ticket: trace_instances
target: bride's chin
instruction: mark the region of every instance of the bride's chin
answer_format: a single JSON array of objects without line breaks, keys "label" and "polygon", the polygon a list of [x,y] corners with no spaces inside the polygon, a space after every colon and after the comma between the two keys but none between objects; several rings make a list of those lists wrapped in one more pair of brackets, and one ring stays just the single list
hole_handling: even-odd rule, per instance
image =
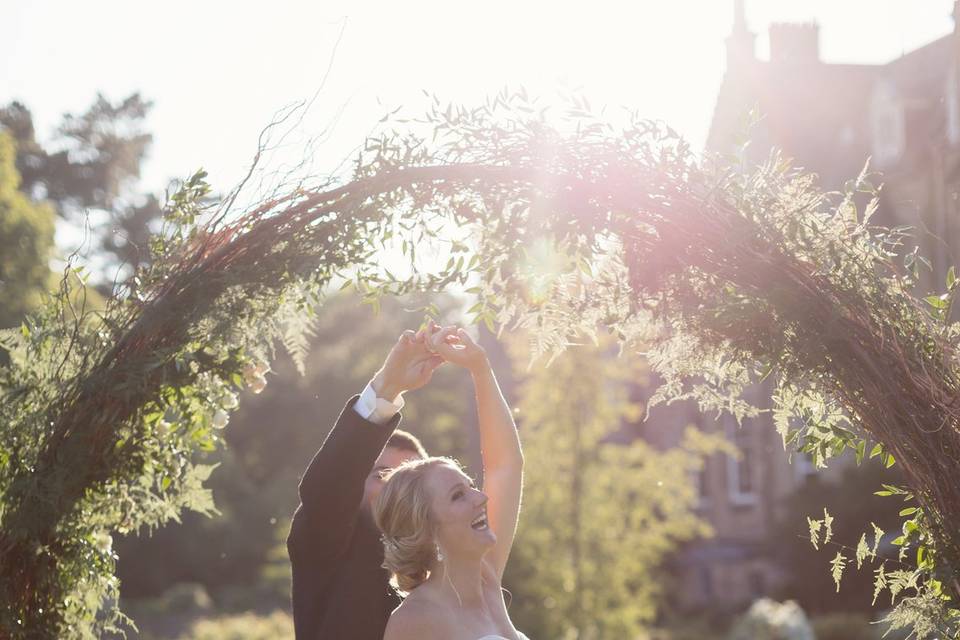
[{"label": "bride's chin", "polygon": [[491,531],[482,531],[471,530],[472,539],[468,547],[473,550],[472,552],[479,556],[483,556],[488,551],[495,546],[497,539],[495,534]]},{"label": "bride's chin", "polygon": [[491,548],[496,544],[497,540],[496,535],[491,531],[488,530],[483,532],[477,532],[480,537],[481,544],[484,546],[485,550]]}]

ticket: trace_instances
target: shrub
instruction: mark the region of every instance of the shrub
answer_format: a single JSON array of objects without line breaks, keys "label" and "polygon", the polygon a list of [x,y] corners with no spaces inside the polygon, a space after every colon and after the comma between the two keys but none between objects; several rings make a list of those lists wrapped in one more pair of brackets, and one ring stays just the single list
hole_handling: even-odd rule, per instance
[{"label": "shrub", "polygon": [[812,625],[817,640],[873,640],[878,636],[879,626],[870,624],[869,620],[861,614],[847,613],[835,613],[817,617],[812,620]]},{"label": "shrub", "polygon": [[267,615],[259,615],[248,613],[217,618],[199,620],[193,624],[187,633],[181,636],[179,640],[294,640],[294,630],[292,617],[287,613],[279,610]]},{"label": "shrub", "polygon": [[135,601],[130,605],[138,614],[155,615],[209,615],[213,608],[213,601],[204,586],[196,583],[178,583],[169,588],[156,598],[143,599]]},{"label": "shrub", "polygon": [[813,630],[806,615],[796,602],[788,601],[781,603],[765,598],[754,602],[749,609],[735,625],[728,640],[815,640]]},{"label": "shrub", "polygon": [[639,636],[638,640],[721,640],[723,637],[723,632],[705,621],[695,621],[690,623],[672,624],[663,628],[652,629],[645,635]]}]

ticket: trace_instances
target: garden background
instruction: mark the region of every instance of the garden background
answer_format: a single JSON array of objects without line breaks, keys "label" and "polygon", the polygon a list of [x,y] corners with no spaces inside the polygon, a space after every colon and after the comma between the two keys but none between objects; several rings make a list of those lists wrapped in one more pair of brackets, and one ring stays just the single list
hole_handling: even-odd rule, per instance
[{"label": "garden background", "polygon": [[[269,191],[295,172],[335,175],[385,113],[414,113],[440,99],[478,104],[510,84],[543,98],[538,107],[600,111],[598,104],[622,104],[675,126],[697,148],[734,152],[748,166],[763,162],[772,146],[819,175],[821,188],[842,190],[870,155],[885,177],[878,221],[918,228],[913,241],[932,262],[916,280],[919,293],[933,293],[952,264],[957,177],[953,152],[960,134],[956,77],[960,53],[947,2],[926,5],[854,3],[844,9],[763,4],[686,2],[669,9],[641,3],[623,16],[613,5],[596,7],[586,23],[577,10],[489,9],[466,32],[448,7],[426,6],[402,14],[379,6],[319,10],[288,3],[270,11],[204,8],[134,16],[120,4],[89,11],[66,5],[13,4],[5,58],[0,165],[0,324],[15,328],[62,282],[64,263],[75,267],[66,282],[87,280],[86,304],[101,309],[151,257],[149,246],[174,191],[165,180],[206,166],[215,193],[228,194],[258,151],[257,134],[266,122],[277,122],[251,178]],[[833,536],[852,559],[862,530],[899,530],[902,504],[872,492],[903,481],[888,456],[850,452],[824,471],[816,469],[816,452],[788,454],[770,419],[735,421],[700,412],[690,401],[656,409],[643,421],[659,378],[642,359],[618,358],[614,337],[570,348],[545,368],[546,357],[527,367],[539,346],[529,330],[504,339],[467,290],[373,300],[361,285],[340,290],[340,281],[326,291],[316,319],[278,351],[263,394],[239,393],[239,407],[195,463],[214,466],[207,482],[217,508],[201,502],[172,522],[98,540],[115,560],[121,606],[145,638],[290,637],[288,564],[283,542],[296,501],[296,481],[348,396],[361,390],[400,331],[420,325],[426,312],[448,321],[473,322],[495,361],[523,434],[529,463],[524,518],[507,581],[516,624],[534,638],[760,637],[751,620],[803,637],[805,615],[819,638],[873,637],[891,604],[887,594],[874,602],[874,575],[849,572],[837,590],[829,556],[812,548],[810,518],[834,518]],[[429,448],[478,466],[470,388],[454,371],[441,371],[428,389],[410,396],[403,421]],[[534,280],[554,278],[568,267],[552,246],[533,243],[528,256]],[[808,25],[775,25],[755,43],[751,25],[820,19],[823,33]],[[897,556],[889,535],[876,540],[881,555]],[[386,251],[386,268],[403,260]]]}]

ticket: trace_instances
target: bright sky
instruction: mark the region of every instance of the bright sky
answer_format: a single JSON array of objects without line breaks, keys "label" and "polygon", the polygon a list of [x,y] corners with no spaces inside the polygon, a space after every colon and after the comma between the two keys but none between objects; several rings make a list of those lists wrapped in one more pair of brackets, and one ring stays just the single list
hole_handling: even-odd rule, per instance
[{"label": "bright sky", "polygon": [[[145,171],[146,186],[160,190],[169,178],[187,175],[202,164],[218,189],[227,189],[241,177],[253,154],[259,131],[279,108],[315,94],[329,66],[330,72],[294,143],[333,127],[314,156],[318,174],[332,169],[359,144],[386,110],[405,104],[416,114],[423,102],[421,88],[440,95],[441,100],[472,104],[508,85],[552,98],[560,87],[580,90],[594,105],[631,106],[647,116],[664,119],[698,145],[703,143],[723,70],[724,39],[731,29],[733,0],[595,0],[575,3],[491,0],[470,3],[450,1],[369,2],[361,0],[253,1],[5,0],[2,9],[4,38],[0,39],[0,103],[20,99],[33,111],[41,138],[48,136],[63,112],[85,110],[98,89],[114,100],[137,90],[156,103],[148,124],[156,139]],[[758,55],[766,57],[766,29],[771,22],[817,20],[821,26],[821,57],[834,62],[885,62],[952,30],[952,0],[747,0],[747,23],[758,35]],[[301,153],[292,143],[287,161]]]}]

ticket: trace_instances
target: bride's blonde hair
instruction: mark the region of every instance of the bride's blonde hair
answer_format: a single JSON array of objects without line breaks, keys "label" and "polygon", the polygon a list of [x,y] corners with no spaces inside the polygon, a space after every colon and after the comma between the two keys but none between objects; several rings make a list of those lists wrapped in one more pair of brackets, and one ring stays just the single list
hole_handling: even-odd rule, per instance
[{"label": "bride's blonde hair", "polygon": [[386,483],[374,504],[374,519],[382,534],[385,561],[383,566],[391,573],[391,584],[401,593],[408,593],[425,581],[430,576],[430,567],[437,558],[437,547],[435,539],[435,527],[430,508],[431,497],[425,483],[425,476],[431,468],[443,465],[449,465],[462,470],[461,465],[454,459],[443,457],[431,457],[405,462],[386,475]]}]

